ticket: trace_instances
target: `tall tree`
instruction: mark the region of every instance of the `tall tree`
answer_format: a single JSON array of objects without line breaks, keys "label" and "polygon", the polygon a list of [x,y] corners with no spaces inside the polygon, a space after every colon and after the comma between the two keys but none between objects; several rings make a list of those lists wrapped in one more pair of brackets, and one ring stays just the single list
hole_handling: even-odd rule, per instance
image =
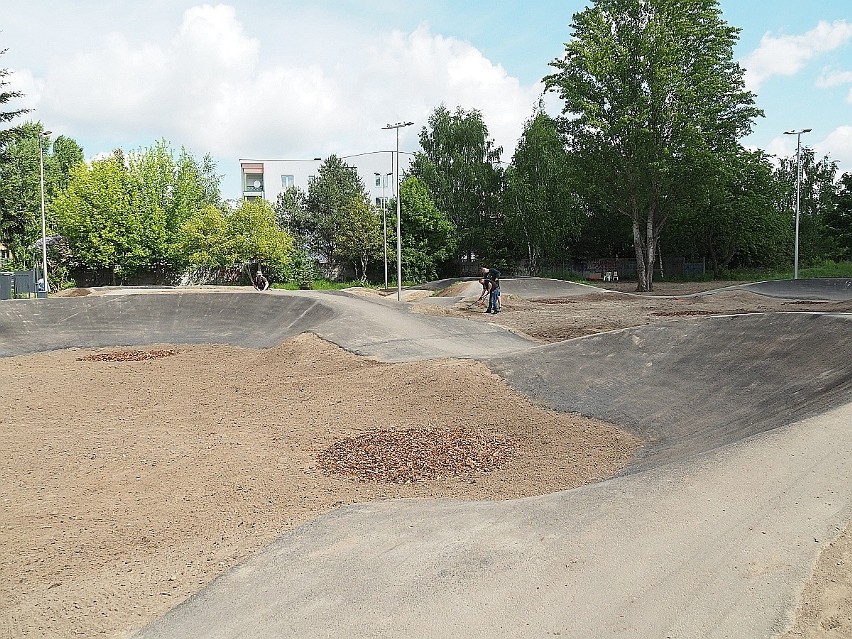
[{"label": "tall tree", "polygon": [[150,147],[125,154],[119,149],[106,159],[94,161],[89,165],[76,165],[64,190],[60,192],[50,208],[59,232],[68,239],[74,266],[85,270],[112,272],[111,280],[119,280],[139,271],[157,272],[165,276],[181,266],[184,255],[179,244],[178,232],[188,218],[206,207],[219,205],[218,177],[215,173],[215,165],[206,157],[201,163],[183,149],[176,155],[169,143],[162,139]]},{"label": "tall tree", "polygon": [[[455,257],[458,249],[456,227],[446,214],[438,209],[425,185],[419,178],[410,175],[402,183],[400,188],[402,223],[402,266],[404,279],[422,282],[438,279],[439,267]],[[392,212],[388,219],[388,224],[395,228],[396,224],[396,216],[395,205],[391,205]]]},{"label": "tall tree", "polygon": [[688,205],[672,218],[669,244],[674,250],[700,258],[705,257],[715,277],[720,278],[723,270],[733,266],[785,266],[792,236],[787,212],[781,212],[776,206],[779,190],[772,162],[763,151],[750,151],[738,145],[736,149],[723,157],[720,169],[698,177],[703,178]]},{"label": "tall tree", "polygon": [[340,254],[339,247],[343,220],[348,217],[347,211],[356,200],[369,200],[364,184],[355,168],[348,165],[335,155],[331,155],[320,166],[316,176],[309,186],[306,203],[304,219],[300,220],[301,231],[304,235],[306,245],[311,253],[327,264],[327,275],[333,275],[342,259],[347,259]]},{"label": "tall tree", "polygon": [[41,198],[39,144],[44,159],[45,199],[48,206],[57,193],[67,185],[73,167],[83,162],[83,151],[71,137],[59,136],[53,143],[43,135],[43,128],[40,122],[26,122],[15,129],[0,153],[0,241],[13,248],[14,253],[21,255],[40,238]]},{"label": "tall tree", "polygon": [[505,178],[504,207],[507,233],[524,252],[530,274],[540,273],[542,259],[561,257],[578,238],[586,215],[577,192],[570,158],[566,150],[565,142],[558,130],[556,121],[545,113],[541,105],[526,123]]},{"label": "tall tree", "polygon": [[571,40],[565,45],[565,56],[550,63],[557,71],[544,79],[547,87],[564,99],[563,122],[573,151],[583,156],[588,195],[606,209],[628,216],[632,222],[639,290],[651,290],[657,245],[666,220],[686,197],[698,174],[718,169],[717,155],[750,131],[753,119],[763,114],[754,105],[754,95],[744,88],[742,68],[732,60],[739,30],[724,23],[717,0],[595,0],[592,6],[573,16]]},{"label": "tall tree", "polygon": [[[13,72],[6,68],[0,68],[0,105],[5,105],[14,99],[23,97],[22,92],[15,90],[10,90],[6,88],[11,84],[8,79]],[[0,113],[0,123],[9,122],[16,118],[29,112],[31,109],[21,108],[8,110],[4,106]],[[2,151],[3,144],[9,140],[9,136],[14,132],[8,129],[2,129],[0,132],[0,151]],[[1,49],[0,56],[4,55],[9,49]]]},{"label": "tall tree", "polygon": [[466,110],[459,107],[453,113],[442,105],[434,110],[420,134],[421,152],[416,153],[409,174],[416,177],[426,185],[437,208],[449,217],[458,230],[460,252],[469,257],[487,255],[491,247],[486,238],[494,225],[501,224],[500,195],[502,184],[502,171],[498,165],[502,151],[489,136],[488,129],[479,110]]},{"label": "tall tree", "polygon": [[825,216],[825,223],[828,230],[835,237],[838,250],[837,258],[843,260],[852,260],[852,173],[847,172],[843,174],[837,184],[838,188],[837,198],[833,207]]},{"label": "tall tree", "polygon": [[132,188],[130,176],[118,157],[114,156],[94,161],[89,165],[77,165],[73,168],[67,189],[54,200],[51,212],[57,228],[61,235],[68,240],[72,254],[72,266],[88,269],[108,271],[113,284],[150,263],[150,255],[141,237],[146,233],[141,219],[134,211],[131,205]]},{"label": "tall tree", "polygon": [[[813,263],[828,259],[837,259],[842,252],[826,218],[830,218],[838,197],[838,185],[836,181],[838,164],[826,156],[818,161],[812,148],[804,147],[801,152],[800,223],[799,241],[800,247],[800,260],[805,263]],[[790,228],[794,228],[798,174],[797,157],[793,156],[789,158],[782,158],[775,175],[782,186],[782,196],[778,206],[788,217]]]},{"label": "tall tree", "polygon": [[338,253],[342,259],[350,260],[355,268],[356,277],[363,283],[367,278],[367,270],[370,260],[378,256],[382,247],[382,234],[381,219],[377,212],[365,197],[354,197],[341,208],[338,229],[335,240]]}]

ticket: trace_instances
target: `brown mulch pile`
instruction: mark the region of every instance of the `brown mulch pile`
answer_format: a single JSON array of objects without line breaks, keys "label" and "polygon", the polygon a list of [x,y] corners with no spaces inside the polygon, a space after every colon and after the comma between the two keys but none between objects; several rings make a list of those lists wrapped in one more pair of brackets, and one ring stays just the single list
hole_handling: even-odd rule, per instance
[{"label": "brown mulch pile", "polygon": [[749,311],[742,309],[722,311],[702,310],[694,310],[666,311],[655,311],[651,315],[665,317],[688,316],[702,316],[742,314],[748,313]]},{"label": "brown mulch pile", "polygon": [[511,438],[504,435],[488,435],[461,428],[439,429],[376,430],[356,437],[340,439],[318,455],[318,464],[325,474],[338,474],[363,481],[377,481],[395,483],[407,483],[450,476],[469,478],[476,473],[486,473],[503,467],[515,453],[515,445]]},{"label": "brown mulch pile", "polygon": [[100,361],[115,362],[138,361],[143,361],[162,358],[175,355],[179,352],[174,349],[153,349],[149,350],[141,350],[115,351],[103,353],[96,353],[83,357],[77,359],[77,361]]}]

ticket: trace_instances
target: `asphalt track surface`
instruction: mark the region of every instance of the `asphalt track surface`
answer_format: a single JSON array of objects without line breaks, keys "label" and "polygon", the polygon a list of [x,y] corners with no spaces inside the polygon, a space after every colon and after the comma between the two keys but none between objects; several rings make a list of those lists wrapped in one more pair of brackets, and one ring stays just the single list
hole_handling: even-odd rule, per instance
[{"label": "asphalt track surface", "polygon": [[[115,295],[0,304],[0,356],[70,347],[211,342],[264,348],[308,329],[356,353],[388,361],[453,356],[479,359],[536,402],[613,421],[643,436],[649,443],[625,474],[605,482],[541,497],[503,502],[391,501],[344,507],[288,533],[137,634],[137,638],[166,637],[773,637],[789,626],[798,596],[818,554],[852,519],[852,315],[779,313],[682,320],[538,346],[495,326],[410,313],[408,305],[341,294],[303,293],[176,293],[132,295]],[[552,297],[601,292],[596,289],[546,280],[505,280],[504,291],[517,295]],[[826,300],[825,284],[762,283],[760,294]]]}]

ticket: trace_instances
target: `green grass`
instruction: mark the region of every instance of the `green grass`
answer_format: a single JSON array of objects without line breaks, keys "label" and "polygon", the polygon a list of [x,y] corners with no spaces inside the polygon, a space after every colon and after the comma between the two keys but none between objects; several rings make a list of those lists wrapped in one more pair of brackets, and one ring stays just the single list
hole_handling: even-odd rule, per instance
[{"label": "green grass", "polygon": [[[720,280],[751,282],[758,281],[792,279],[794,271],[764,268],[723,270]],[[816,265],[800,268],[799,275],[800,279],[813,278],[836,277],[844,278],[852,277],[852,261],[839,262],[825,261]],[[339,290],[352,287],[362,287],[376,289],[383,289],[383,283],[353,281],[337,282],[321,279],[313,282],[312,290]],[[589,283],[582,274],[562,271],[543,271],[541,277],[580,283]],[[699,281],[713,281],[712,273],[708,272],[702,276],[686,277],[666,277],[662,281],[678,282]],[[273,283],[272,288],[288,290],[299,290],[297,283]],[[389,282],[390,289],[395,290],[396,286],[394,282]],[[416,282],[404,282],[404,286],[413,286]]]},{"label": "green grass", "polygon": [[[769,280],[778,280],[793,279],[793,267],[789,269],[753,268],[735,269],[723,271],[719,280],[751,282]],[[831,261],[824,261],[818,264],[799,268],[799,279],[836,277],[843,278],[852,278],[852,261],[835,262]],[[545,271],[541,276],[566,281],[585,283],[589,282],[581,274],[558,271],[549,272]],[[655,277],[655,281],[683,282],[696,281],[713,281],[712,272],[708,272],[700,276],[669,276],[662,279]]]},{"label": "green grass", "polygon": [[[838,262],[824,261],[816,265],[799,268],[799,279],[837,277],[852,277],[852,261]],[[723,272],[722,278],[738,281],[755,281],[793,279],[793,269],[785,270],[761,269],[738,269]]]},{"label": "green grass", "polygon": [[[358,287],[378,289],[383,288],[383,284],[376,284],[368,282],[364,283],[357,281],[338,282],[322,279],[313,281],[311,290],[341,290],[347,288]],[[271,288],[289,290],[299,290],[299,284],[292,282],[285,283],[273,283]]]}]

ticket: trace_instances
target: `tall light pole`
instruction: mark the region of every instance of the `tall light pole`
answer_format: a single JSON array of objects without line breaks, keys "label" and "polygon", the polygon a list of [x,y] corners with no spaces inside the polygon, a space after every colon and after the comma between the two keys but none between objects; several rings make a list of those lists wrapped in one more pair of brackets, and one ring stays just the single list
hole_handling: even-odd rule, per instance
[{"label": "tall light pole", "polygon": [[800,204],[801,176],[801,135],[813,131],[809,128],[796,131],[794,130],[784,132],[785,135],[797,135],[797,181],[796,204],[795,233],[794,258],[794,279],[798,279],[799,249]]},{"label": "tall light pole", "polygon": [[44,284],[44,291],[46,295],[50,290],[48,282],[47,261],[46,236],[45,196],[44,191],[44,164],[43,155],[42,138],[49,138],[51,131],[41,131],[39,138],[40,176],[41,206],[42,238],[42,276]]},{"label": "tall light pole", "polygon": [[402,122],[404,123],[389,124],[382,128],[385,130],[396,129],[396,161],[394,166],[395,176],[396,199],[397,217],[397,291],[398,301],[401,301],[401,283],[402,279],[401,256],[401,200],[399,190],[399,129],[408,126],[413,125],[413,122]]}]

